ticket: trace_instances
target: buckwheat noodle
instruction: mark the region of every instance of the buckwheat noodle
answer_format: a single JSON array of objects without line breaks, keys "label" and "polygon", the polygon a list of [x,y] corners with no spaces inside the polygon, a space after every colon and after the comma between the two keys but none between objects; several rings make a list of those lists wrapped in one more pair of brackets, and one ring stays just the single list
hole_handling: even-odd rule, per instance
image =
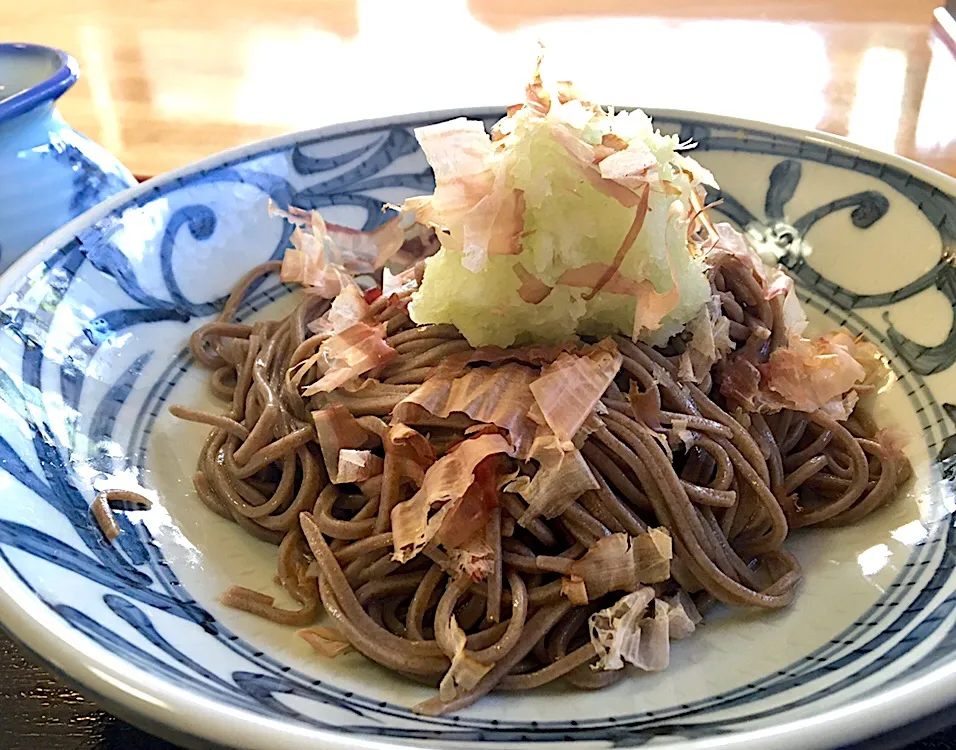
[{"label": "buckwheat noodle", "polygon": [[[601,537],[622,531],[633,536],[657,526],[667,527],[674,541],[673,578],[657,587],[661,595],[682,592],[701,605],[714,600],[730,605],[778,609],[791,603],[801,572],[795,558],[782,547],[790,531],[801,526],[852,524],[891,500],[911,471],[907,462],[880,442],[873,420],[860,407],[842,424],[819,412],[749,413],[730,407],[714,384],[720,365],[699,385],[681,380],[676,359],[684,343],[678,336],[662,351],[621,338],[615,340],[624,359],[619,376],[602,400],[606,410],[581,450],[600,487],[584,494],[558,517],[516,524],[528,506],[518,494],[504,493],[490,521],[496,564],[488,580],[476,583],[456,573],[442,549],[432,545],[404,565],[392,560],[391,508],[411,494],[398,484],[387,456],[383,476],[358,485],[331,485],[309,412],[336,403],[344,405],[369,433],[384,437],[393,407],[426,379],[435,365],[470,348],[452,325],[414,326],[404,308],[381,297],[371,305],[371,316],[386,327],[387,342],[399,356],[373,374],[379,383],[353,392],[342,389],[304,400],[286,373],[315,353],[323,337],[310,333],[309,324],[327,310],[329,301],[307,294],[287,318],[243,324],[232,319],[249,285],[279,268],[274,261],[251,270],[236,287],[218,319],[196,330],[189,343],[194,358],[211,370],[210,391],[228,405],[222,415],[173,406],[175,416],[210,426],[193,479],[198,498],[212,511],[239,524],[247,533],[278,546],[276,579],[299,606],[283,610],[267,595],[234,586],[223,596],[224,603],[287,625],[310,626],[324,608],[341,640],[384,667],[436,686],[456,653],[453,622],[467,634],[467,654],[491,669],[471,688],[445,701],[440,695],[418,706],[421,713],[436,714],[460,710],[491,690],[526,691],[562,678],[581,689],[596,689],[619,681],[629,670],[592,672],[597,653],[588,638],[588,617],[607,601],[577,606],[561,595],[561,575]],[[713,271],[711,280],[737,347],[760,347],[765,358],[784,338],[779,308],[765,299],[751,276],[728,264]],[[690,448],[668,450],[638,423],[625,395],[635,382],[663,421],[683,420],[694,439]],[[455,415],[442,419],[424,413],[407,424],[426,433],[439,451],[463,437],[472,420]],[[299,519],[305,512],[316,532],[307,539]]]},{"label": "buckwheat noodle", "polygon": [[121,529],[113,512],[113,505],[141,510],[151,508],[151,501],[147,497],[135,491],[123,489],[107,489],[97,493],[90,507],[91,514],[105,537],[108,541],[114,541],[121,533]]}]

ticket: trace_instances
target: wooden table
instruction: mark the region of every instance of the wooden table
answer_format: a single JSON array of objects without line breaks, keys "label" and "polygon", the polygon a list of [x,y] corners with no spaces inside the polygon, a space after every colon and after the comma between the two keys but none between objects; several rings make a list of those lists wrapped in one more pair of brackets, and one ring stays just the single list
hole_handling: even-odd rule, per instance
[{"label": "wooden table", "polygon": [[[572,77],[596,99],[643,106],[705,110],[832,132],[880,149],[895,151],[956,176],[956,127],[952,114],[956,61],[932,32],[932,9],[940,0],[555,0],[145,0],[89,0],[70,4],[57,0],[0,0],[0,32],[7,41],[31,41],[62,47],[78,57],[84,76],[62,102],[62,112],[72,123],[115,153],[138,175],[157,174],[247,141],[345,120],[419,110],[511,102],[517,98],[540,39],[547,43],[555,73]],[[0,747],[10,750],[160,750],[171,747],[107,715],[28,661],[0,634]],[[956,731],[945,731],[906,747],[911,750],[956,750]],[[890,750],[912,742],[912,729],[853,749]],[[914,731],[918,734],[935,731],[950,720],[946,711]]]},{"label": "wooden table", "polygon": [[897,152],[956,175],[956,130],[952,118],[952,95],[956,88],[956,62],[931,30],[933,7],[944,0],[599,0],[173,0],[0,1],[0,34],[12,40],[42,42],[67,49],[79,59],[84,78],[61,102],[67,120],[114,152],[137,174],[154,175],[250,140],[340,121],[402,112],[514,101],[531,66],[539,37],[549,45],[554,72],[573,77],[594,99],[633,105],[703,110],[832,132],[881,149]]}]

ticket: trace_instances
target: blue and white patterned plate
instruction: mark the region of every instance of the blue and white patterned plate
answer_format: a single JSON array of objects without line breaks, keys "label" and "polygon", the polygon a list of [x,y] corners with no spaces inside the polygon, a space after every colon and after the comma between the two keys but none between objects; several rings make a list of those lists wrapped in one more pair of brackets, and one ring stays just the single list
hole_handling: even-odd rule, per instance
[{"label": "blue and white patterned plate", "polygon": [[[382,671],[356,654],[323,660],[290,631],[220,606],[215,598],[230,583],[271,590],[275,549],[252,539],[196,502],[189,477],[205,430],[170,418],[167,404],[208,402],[204,378],[184,348],[190,331],[216,312],[233,283],[253,264],[280,256],[290,236],[284,221],[267,216],[266,202],[320,209],[333,221],[370,229],[382,220],[380,204],[432,189],[432,176],[413,136],[413,127],[462,114],[446,112],[341,126],[284,137],[230,152],[124,192],[63,228],[22,259],[0,281],[0,620],[23,645],[111,710],[153,731],[193,745],[246,748],[533,747],[703,747],[826,748],[855,740],[917,718],[956,699],[956,529],[949,518],[956,461],[955,181],[923,167],[821,135],[690,113],[658,112],[657,124],[701,145],[695,155],[715,173],[723,189],[721,211],[760,241],[781,247],[817,326],[845,326],[881,345],[900,379],[880,403],[878,418],[906,430],[917,477],[905,498],[853,528],[794,534],[793,546],[807,572],[795,606],[780,614],[723,611],[677,648],[668,672],[627,680],[604,692],[582,693],[559,688],[489,698],[455,717],[419,718],[409,708],[431,692]],[[156,501],[151,510],[121,514],[122,534],[114,545],[105,543],[88,510],[94,487],[143,486]],[[241,310],[243,318],[288,310],[291,290],[271,280],[256,287]],[[500,112],[466,112],[491,124]]]}]

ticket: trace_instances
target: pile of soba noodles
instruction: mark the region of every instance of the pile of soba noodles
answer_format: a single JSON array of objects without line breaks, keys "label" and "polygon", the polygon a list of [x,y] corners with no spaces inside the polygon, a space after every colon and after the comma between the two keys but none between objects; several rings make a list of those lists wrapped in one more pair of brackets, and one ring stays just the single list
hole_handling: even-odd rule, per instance
[{"label": "pile of soba noodles", "polygon": [[[222,415],[174,407],[176,416],[211,425],[193,480],[199,498],[209,509],[277,547],[277,582],[298,605],[280,607],[269,594],[236,587],[223,594],[225,604],[292,626],[325,657],[353,650],[411,679],[438,686],[438,694],[416,708],[427,715],[458,711],[491,691],[525,691],[560,679],[587,690],[668,666],[670,642],[690,636],[710,605],[782,609],[793,600],[802,572],[784,542],[799,527],[855,523],[893,499],[911,471],[897,439],[876,427],[864,404],[892,378],[876,347],[841,330],[811,339],[789,278],[764,262],[732,227],[712,223],[702,202],[708,175],[641,113],[608,113],[579,99],[564,85],[548,90],[536,75],[525,100],[489,134],[462,119],[417,132],[436,174],[436,192],[398,207],[405,215],[368,234],[326,224],[315,212],[279,211],[296,226],[286,258],[252,269],[240,282],[219,318],[197,329],[190,344],[197,360],[211,370],[211,391],[225,403]],[[283,319],[241,323],[232,320],[246,290],[264,275],[279,272],[305,289],[295,310]],[[410,263],[398,276],[382,266]]]}]

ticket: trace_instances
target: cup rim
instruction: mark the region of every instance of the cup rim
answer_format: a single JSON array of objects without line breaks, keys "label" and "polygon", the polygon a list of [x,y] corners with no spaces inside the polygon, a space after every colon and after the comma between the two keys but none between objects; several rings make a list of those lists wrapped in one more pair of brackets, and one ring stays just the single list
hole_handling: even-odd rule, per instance
[{"label": "cup rim", "polygon": [[79,76],[79,67],[75,58],[63,50],[39,44],[9,42],[0,44],[0,54],[6,53],[16,55],[43,55],[59,64],[54,72],[47,78],[27,88],[0,102],[0,125],[31,110],[43,102],[56,100],[74,84]]}]

